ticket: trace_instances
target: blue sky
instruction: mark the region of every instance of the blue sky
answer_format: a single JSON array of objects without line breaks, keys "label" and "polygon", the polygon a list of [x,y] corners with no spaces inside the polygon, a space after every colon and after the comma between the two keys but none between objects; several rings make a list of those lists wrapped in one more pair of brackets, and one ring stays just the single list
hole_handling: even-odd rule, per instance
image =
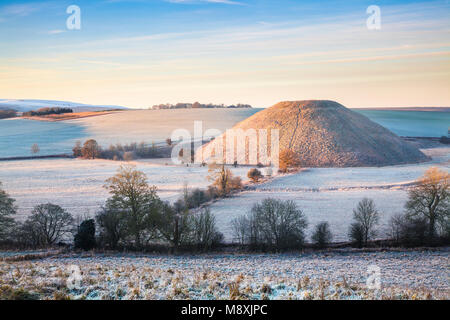
[{"label": "blue sky", "polygon": [[[281,100],[308,99],[332,99],[351,107],[387,106],[450,105],[450,1],[330,1],[192,0],[185,0],[19,1],[1,0],[0,5],[0,98],[22,98],[68,100],[90,103],[146,107],[157,103],[180,102],[249,103],[257,107],[266,107]],[[81,30],[66,30],[67,7],[74,4],[81,8]],[[374,4],[381,8],[381,30],[370,30],[366,27],[367,7]]]}]

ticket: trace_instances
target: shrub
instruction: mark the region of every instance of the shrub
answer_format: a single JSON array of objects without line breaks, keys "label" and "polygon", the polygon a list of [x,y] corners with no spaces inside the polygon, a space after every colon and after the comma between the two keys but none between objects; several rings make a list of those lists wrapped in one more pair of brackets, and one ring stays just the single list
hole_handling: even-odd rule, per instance
[{"label": "shrub", "polygon": [[247,175],[250,180],[255,183],[259,181],[262,177],[262,175],[261,171],[255,168],[253,168],[248,171]]},{"label": "shrub", "polygon": [[89,219],[84,221],[79,225],[77,234],[76,234],[74,238],[74,242],[75,248],[78,248],[84,250],[90,250],[94,248],[96,244],[95,241],[95,223],[94,219]]},{"label": "shrub", "polygon": [[240,177],[234,177],[231,170],[225,168],[224,164],[220,165],[214,164],[209,165],[209,174],[208,178],[213,181],[213,185],[216,189],[219,196],[224,197],[228,195],[233,191],[242,189],[242,183]]},{"label": "shrub", "polygon": [[[353,211],[353,216],[355,223],[350,226],[349,234],[350,238],[354,241],[360,246],[360,241],[359,237],[362,236],[362,245],[367,245],[368,241],[373,238],[376,234],[375,226],[378,224],[380,215],[375,206],[373,200],[365,198],[359,202],[357,206]],[[360,235],[361,231],[363,233]]]},{"label": "shrub", "polygon": [[320,248],[324,248],[325,247],[330,243],[331,243],[333,236],[330,230],[328,222],[321,222],[315,226],[315,228],[314,232],[312,236],[312,240],[315,245]]},{"label": "shrub", "polygon": [[119,242],[125,238],[126,232],[126,222],[124,212],[120,210],[110,206],[107,201],[106,206],[102,208],[100,212],[97,213],[96,217],[96,221],[99,228],[99,239],[101,244],[108,247],[112,249],[116,249]]},{"label": "shrub", "polygon": [[348,235],[350,240],[359,248],[360,248],[365,244],[364,240],[365,238],[364,234],[364,230],[361,224],[355,222],[350,225]]},{"label": "shrub", "polygon": [[31,148],[31,152],[32,154],[36,154],[40,152],[40,147],[39,149],[38,143],[37,145],[36,143],[32,145]]},{"label": "shrub", "polygon": [[402,226],[401,241],[402,245],[409,247],[413,247],[422,246],[429,243],[428,232],[429,226],[425,218],[407,218],[406,223]]},{"label": "shrub", "polygon": [[285,149],[281,151],[280,150],[279,159],[279,168],[281,172],[287,172],[289,168],[294,168],[299,166],[300,164],[299,155],[294,151],[290,149]]},{"label": "shrub", "polygon": [[202,204],[207,202],[211,199],[208,193],[209,192],[204,191],[200,189],[197,188],[192,191],[188,193],[186,200],[188,208],[191,209],[200,207]]},{"label": "shrub", "polygon": [[232,191],[241,190],[242,188],[242,181],[240,177],[236,176],[237,177],[231,176],[229,182],[229,186],[228,184],[229,189],[228,193],[231,193]]},{"label": "shrub", "polygon": [[405,214],[399,214],[401,215],[396,215],[391,218],[389,224],[389,232],[388,234],[392,240],[393,240],[399,245],[407,247],[421,246],[427,243],[427,234],[429,227],[426,219],[422,218],[412,218]]}]

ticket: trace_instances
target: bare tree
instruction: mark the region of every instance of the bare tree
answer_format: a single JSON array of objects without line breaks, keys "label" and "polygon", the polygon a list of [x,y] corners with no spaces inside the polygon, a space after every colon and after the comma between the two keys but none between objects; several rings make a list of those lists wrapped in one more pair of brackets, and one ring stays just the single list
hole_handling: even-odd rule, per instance
[{"label": "bare tree", "polygon": [[397,243],[400,243],[402,238],[403,232],[404,227],[408,222],[407,216],[403,214],[396,214],[390,218],[388,226],[389,227],[388,232],[388,236]]},{"label": "bare tree", "polygon": [[120,167],[116,175],[108,179],[104,187],[108,190],[112,196],[108,200],[109,206],[114,209],[123,211],[127,225],[128,233],[134,237],[134,241],[137,248],[141,248],[145,234],[155,227],[155,218],[160,207],[160,200],[156,193],[156,187],[148,185],[146,175],[141,171],[136,170],[135,166],[126,165]]},{"label": "bare tree", "polygon": [[295,247],[303,245],[304,239],[304,231],[307,226],[307,222],[301,210],[297,208],[296,204],[292,201],[283,201],[270,198],[266,199],[260,204],[255,205],[252,210],[255,214],[257,218],[257,222],[262,236],[267,244],[272,244],[279,248]]},{"label": "bare tree", "polygon": [[95,139],[90,139],[85,142],[81,150],[81,153],[84,158],[89,159],[93,159],[97,158],[100,154],[100,148],[98,144]]},{"label": "bare tree", "polygon": [[72,224],[74,220],[72,215],[59,206],[49,203],[45,204],[41,204],[35,207],[34,208],[30,217],[26,220],[25,224],[36,232],[43,245],[52,245],[58,241],[62,240],[63,236],[71,232],[73,228]]},{"label": "bare tree", "polygon": [[365,198],[359,202],[357,206],[353,211],[353,217],[356,225],[352,226],[353,231],[357,231],[363,233],[361,234],[363,245],[367,245],[368,240],[373,238],[376,234],[375,226],[379,223],[380,214],[377,210],[373,200]]},{"label": "bare tree", "polygon": [[231,170],[225,168],[225,164],[219,165],[214,163],[209,165],[209,174],[208,179],[212,181],[215,188],[217,188],[219,195],[223,197],[228,195],[234,190],[238,190],[242,188],[242,183],[240,177],[234,177]]},{"label": "bare tree", "polygon": [[215,216],[211,214],[210,209],[206,208],[194,215],[193,220],[194,241],[202,250],[206,250],[210,248],[219,242],[220,242],[223,237],[221,233],[217,231]]},{"label": "bare tree", "polygon": [[407,213],[410,217],[425,217],[428,221],[429,227],[429,231],[428,231],[430,239],[434,238],[436,233],[436,224],[447,225],[450,217],[450,174],[434,167],[427,170],[424,175],[418,180],[416,185],[410,189],[408,193],[409,199],[405,206]]},{"label": "bare tree", "polygon": [[262,245],[272,248],[278,249],[297,248],[303,245],[305,236],[304,235],[305,228],[307,227],[307,222],[301,210],[299,210],[293,201],[284,201],[268,198],[254,205],[246,220],[234,220],[234,226],[235,230],[246,230],[244,237],[249,244]]},{"label": "bare tree", "polygon": [[77,158],[82,156],[82,150],[81,141],[76,141],[76,142],[72,150],[73,152],[73,156]]},{"label": "bare tree", "polygon": [[253,168],[248,171],[247,176],[251,181],[255,183],[257,182],[263,177],[261,171],[255,168]]},{"label": "bare tree", "polygon": [[247,239],[248,239],[249,231],[249,223],[247,215],[243,215],[236,218],[235,218],[231,221],[231,225],[233,232],[234,238],[241,244],[245,244],[249,242]]}]

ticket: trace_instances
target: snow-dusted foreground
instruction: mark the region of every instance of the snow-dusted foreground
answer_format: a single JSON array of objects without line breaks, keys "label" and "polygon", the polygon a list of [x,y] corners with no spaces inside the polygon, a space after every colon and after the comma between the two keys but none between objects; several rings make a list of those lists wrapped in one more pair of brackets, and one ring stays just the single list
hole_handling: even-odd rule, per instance
[{"label": "snow-dusted foreground", "polygon": [[[194,256],[114,255],[110,256],[96,255],[63,255],[39,260],[8,262],[0,262],[0,294],[7,295],[19,290],[38,298],[105,299],[310,299],[448,299],[450,294],[448,281],[449,267],[449,247],[434,251],[403,251],[379,252],[342,251],[295,254],[247,255],[204,255]],[[368,269],[375,270],[377,265],[380,269],[380,290],[369,289],[366,284],[369,276]]]}]

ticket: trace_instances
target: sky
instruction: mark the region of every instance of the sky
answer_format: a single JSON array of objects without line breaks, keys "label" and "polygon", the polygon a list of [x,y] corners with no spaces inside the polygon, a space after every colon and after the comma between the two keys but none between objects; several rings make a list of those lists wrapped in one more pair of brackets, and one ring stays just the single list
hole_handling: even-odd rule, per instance
[{"label": "sky", "polygon": [[[216,0],[81,0],[18,1],[0,0],[0,99],[36,99],[72,101],[89,104],[118,105],[135,108],[147,108],[155,104],[184,102],[219,103],[230,104],[243,103],[262,108],[287,100],[329,99],[337,101],[348,107],[450,106],[450,1],[372,1]],[[80,30],[68,30],[66,22],[71,15],[66,10],[71,4],[80,7]],[[380,8],[379,29],[368,28],[367,20],[373,15],[366,10],[372,4]]]}]

